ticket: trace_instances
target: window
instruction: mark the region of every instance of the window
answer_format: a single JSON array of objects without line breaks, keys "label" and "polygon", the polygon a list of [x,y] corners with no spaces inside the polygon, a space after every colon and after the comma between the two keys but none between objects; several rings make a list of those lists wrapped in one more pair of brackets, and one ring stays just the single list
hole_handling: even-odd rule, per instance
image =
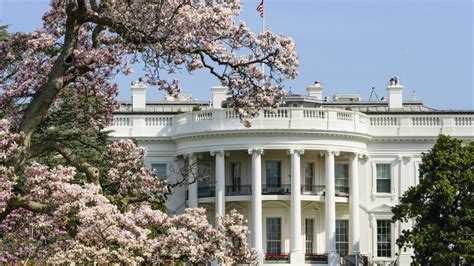
[{"label": "window", "polygon": [[391,191],[391,169],[390,164],[377,164],[376,167],[376,192],[379,193],[390,193]]},{"label": "window", "polygon": [[346,256],[348,253],[349,242],[348,235],[348,220],[336,220],[336,249],[337,253],[341,256]]},{"label": "window", "polygon": [[167,164],[165,163],[159,163],[155,164],[152,164],[152,168],[154,169],[156,176],[162,179],[166,179],[167,175]]},{"label": "window", "polygon": [[389,220],[377,220],[377,257],[391,257],[391,221]]},{"label": "window", "polygon": [[336,164],[335,167],[335,191],[341,193],[341,192],[345,193],[349,193],[348,182],[348,165],[346,164]]},{"label": "window", "polygon": [[267,254],[281,254],[281,218],[267,218],[266,220],[267,242]]},{"label": "window", "polygon": [[266,178],[267,186],[270,187],[280,187],[281,185],[281,162],[279,161],[267,161],[266,164]]},{"label": "window", "polygon": [[231,163],[231,170],[232,192],[237,192],[241,190],[241,163],[239,162],[233,162],[235,163]]},{"label": "window", "polygon": [[310,254],[313,253],[313,248],[314,234],[313,230],[314,226],[314,219],[305,219],[305,237],[306,235],[305,244],[305,252],[306,254]]},{"label": "window", "polygon": [[304,191],[311,192],[313,188],[313,184],[314,168],[314,164],[312,163],[306,163],[305,168],[305,176]]},{"label": "window", "polygon": [[201,163],[199,164],[198,165],[198,178],[199,176],[198,186],[199,188],[204,187],[209,187],[210,169],[210,167],[208,163]]}]

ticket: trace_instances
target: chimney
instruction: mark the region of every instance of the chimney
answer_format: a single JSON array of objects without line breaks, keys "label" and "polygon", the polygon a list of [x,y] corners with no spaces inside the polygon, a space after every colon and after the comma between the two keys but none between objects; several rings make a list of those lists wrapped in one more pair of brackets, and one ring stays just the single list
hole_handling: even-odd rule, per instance
[{"label": "chimney", "polygon": [[403,107],[403,92],[404,86],[401,85],[398,77],[394,77],[390,79],[390,83],[387,87],[388,97],[388,102],[389,110],[400,109]]},{"label": "chimney", "polygon": [[144,83],[140,77],[138,81],[136,81],[132,82],[131,86],[132,96],[132,110],[135,111],[145,111],[146,107],[146,93],[147,87]]},{"label": "chimney", "polygon": [[217,86],[213,86],[215,87],[211,87],[212,97],[212,103],[213,109],[220,109],[222,108],[222,104],[227,98],[227,93],[226,95],[227,89],[227,87]]},{"label": "chimney", "polygon": [[313,97],[319,100],[323,100],[323,95],[322,93],[324,88],[320,82],[318,81],[316,81],[313,86],[308,86],[306,89],[308,93],[308,96]]}]

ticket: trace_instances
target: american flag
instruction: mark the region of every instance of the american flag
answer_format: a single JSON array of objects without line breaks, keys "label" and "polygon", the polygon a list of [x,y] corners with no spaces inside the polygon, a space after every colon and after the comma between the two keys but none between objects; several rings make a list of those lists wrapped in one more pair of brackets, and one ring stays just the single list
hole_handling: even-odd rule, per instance
[{"label": "american flag", "polygon": [[262,0],[260,4],[258,5],[256,9],[259,13],[262,18],[264,15],[264,1]]}]

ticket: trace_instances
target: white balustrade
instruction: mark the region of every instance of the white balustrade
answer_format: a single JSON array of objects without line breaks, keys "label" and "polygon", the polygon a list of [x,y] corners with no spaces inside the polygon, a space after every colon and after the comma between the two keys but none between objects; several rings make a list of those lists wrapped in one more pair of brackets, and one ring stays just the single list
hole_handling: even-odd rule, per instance
[{"label": "white balustrade", "polygon": [[313,119],[325,119],[326,115],[326,110],[305,109],[303,110],[304,118]]},{"label": "white balustrade", "polygon": [[149,116],[145,117],[145,126],[171,126],[173,117],[171,116]]},{"label": "white balustrade", "polygon": [[398,118],[394,116],[372,116],[374,117],[370,117],[370,125],[373,126],[397,126],[399,125]]},{"label": "white balustrade", "polygon": [[117,127],[128,126],[132,126],[131,122],[131,118],[128,116],[114,116],[112,125]]},{"label": "white balustrade", "polygon": [[412,122],[413,126],[439,126],[440,124],[440,118],[437,116],[414,116],[416,117],[412,117]]},{"label": "white balustrade", "polygon": [[455,117],[455,126],[474,126],[474,117],[470,116],[472,117],[465,116],[461,116],[459,117]]},{"label": "white balustrade", "polygon": [[[317,108],[279,108],[277,109],[262,109],[257,117],[253,118],[251,130],[283,129],[330,131],[341,131],[349,133],[365,134],[371,136],[437,136],[439,133],[464,136],[473,134],[474,114],[452,114],[447,113],[437,114],[379,114],[367,115],[362,113],[344,110]],[[149,136],[159,136],[163,134],[167,136],[200,132],[226,130],[249,130],[242,124],[238,112],[232,109],[215,109],[173,115],[145,114],[118,114],[114,116],[112,126],[117,132],[117,136],[125,135],[130,137],[140,133]],[[141,132],[138,128],[142,128]]]}]

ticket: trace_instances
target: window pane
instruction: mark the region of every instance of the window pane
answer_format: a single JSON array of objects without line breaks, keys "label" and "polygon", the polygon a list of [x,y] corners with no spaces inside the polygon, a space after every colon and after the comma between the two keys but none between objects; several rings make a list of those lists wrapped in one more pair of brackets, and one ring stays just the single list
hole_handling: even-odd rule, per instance
[{"label": "window pane", "polygon": [[391,171],[390,164],[377,164],[376,167],[377,176],[376,181],[376,191],[380,193],[390,193],[391,191]]},{"label": "window pane", "polygon": [[266,175],[267,185],[270,186],[276,187],[280,187],[281,181],[281,162],[279,161],[267,161],[266,164]]},{"label": "window pane", "polygon": [[156,174],[159,178],[166,179],[167,175],[167,164],[163,163],[160,163],[156,164],[152,164],[152,168],[154,169]]},{"label": "window pane", "polygon": [[236,163],[231,163],[231,171],[232,187],[232,191],[240,191],[241,179],[241,166],[240,162],[234,162]]},{"label": "window pane", "polygon": [[336,250],[339,255],[344,256],[348,254],[349,241],[348,234],[348,228],[349,228],[348,224],[348,220],[336,220]]},{"label": "window pane", "polygon": [[348,165],[346,164],[336,164],[335,167],[335,191],[337,192],[341,192],[348,193]]},{"label": "window pane", "polygon": [[304,191],[312,191],[313,187],[314,166],[314,164],[312,163],[306,163],[305,168],[305,176]]},{"label": "window pane", "polygon": [[314,235],[313,230],[314,220],[312,219],[305,219],[305,234],[306,238],[305,245],[305,251],[308,255],[309,254],[313,253],[313,245]]},{"label": "window pane", "polygon": [[270,254],[281,254],[281,218],[268,218],[266,219],[267,227],[267,253]]},{"label": "window pane", "polygon": [[391,221],[389,220],[377,220],[377,256],[380,257],[391,257]]}]

